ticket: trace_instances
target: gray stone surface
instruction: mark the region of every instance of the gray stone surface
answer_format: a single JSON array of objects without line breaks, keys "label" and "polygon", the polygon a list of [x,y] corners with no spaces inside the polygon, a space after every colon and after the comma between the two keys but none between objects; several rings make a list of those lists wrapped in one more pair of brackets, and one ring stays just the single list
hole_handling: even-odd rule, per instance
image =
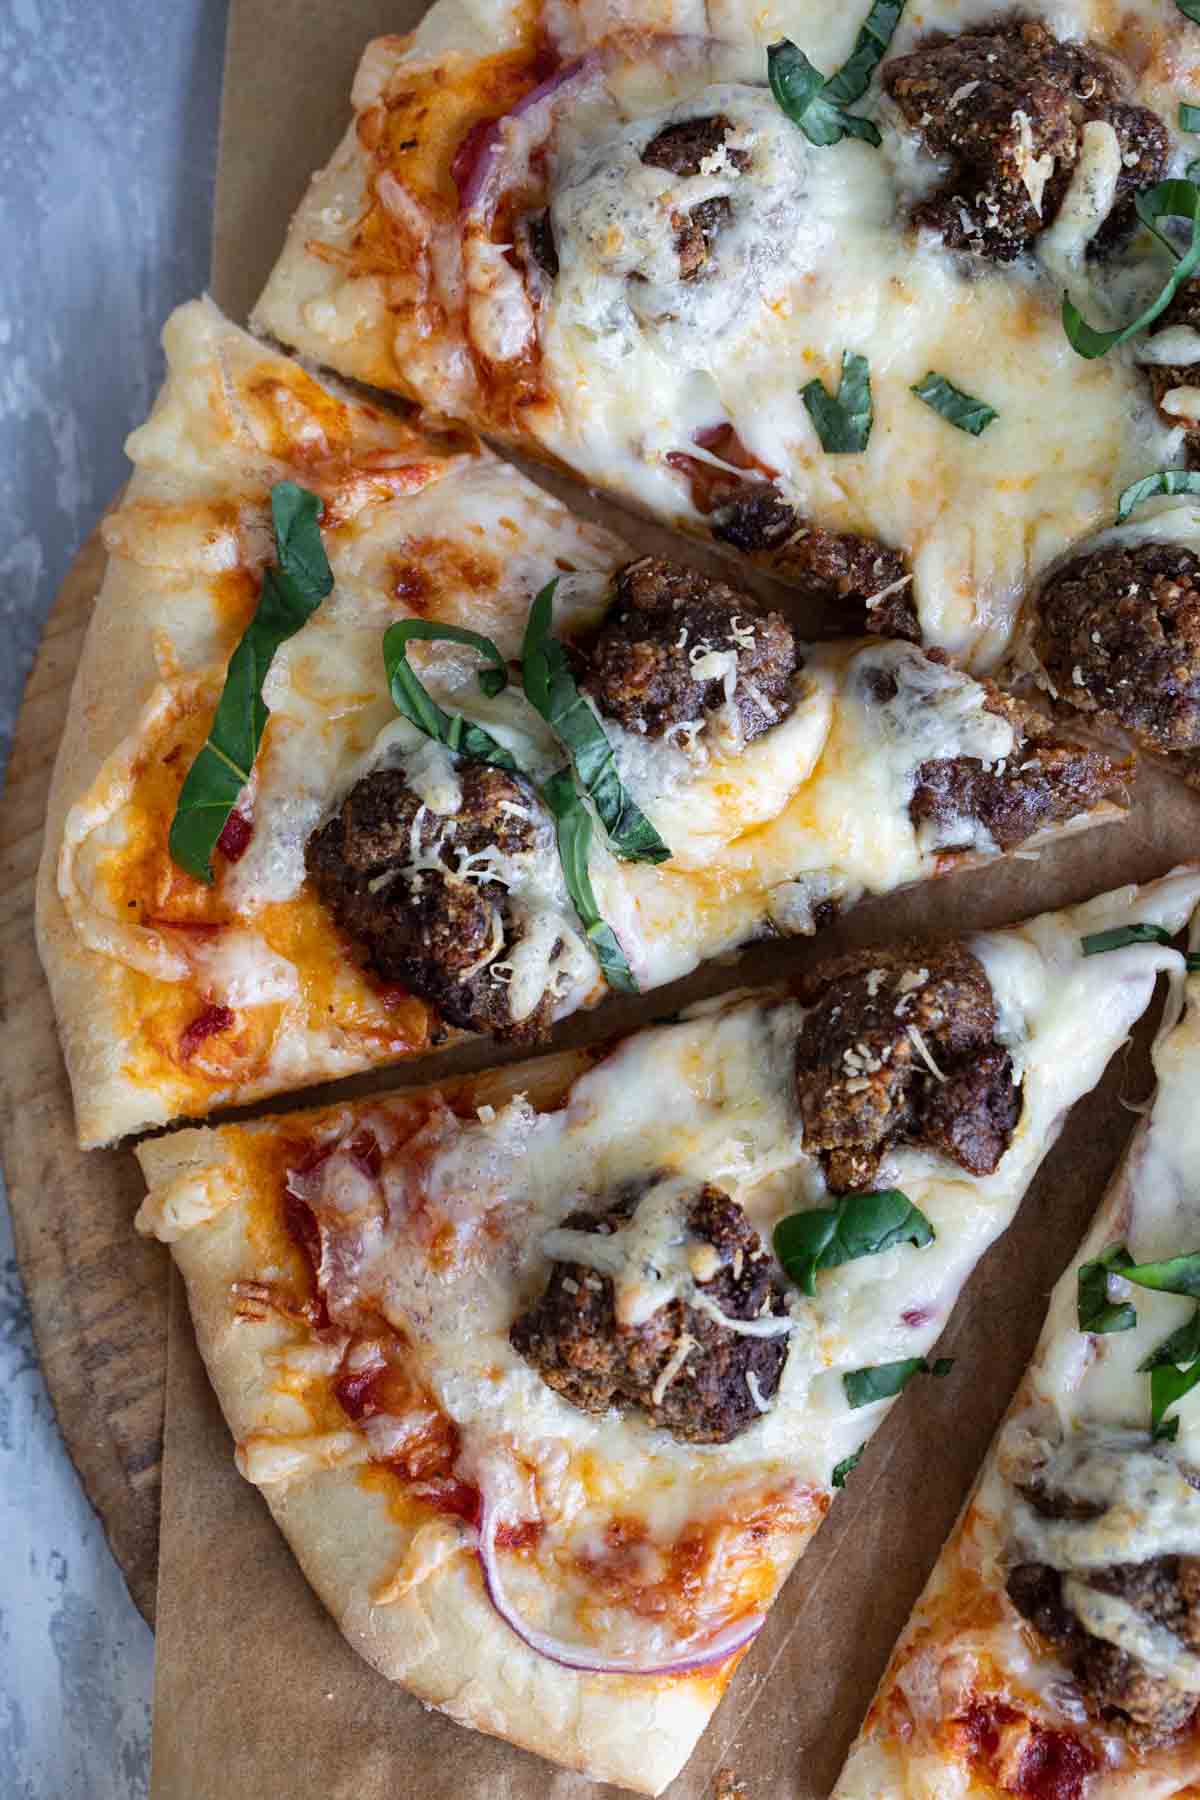
[{"label": "gray stone surface", "polygon": [[[44,619],[69,561],[124,476],[123,437],[146,413],[162,370],[157,334],[170,307],[205,286],[226,0],[0,0],[0,601],[0,769],[8,753],[19,698]],[[5,1208],[0,1195],[0,1797],[17,1800],[137,1800],[148,1788],[152,1640],[130,1601],[59,1438],[36,1361]]]}]

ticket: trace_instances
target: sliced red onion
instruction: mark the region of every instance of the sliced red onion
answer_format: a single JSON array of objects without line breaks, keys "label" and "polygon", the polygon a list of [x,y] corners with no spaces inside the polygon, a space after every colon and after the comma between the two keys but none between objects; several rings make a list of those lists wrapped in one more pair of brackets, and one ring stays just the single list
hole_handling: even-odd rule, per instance
[{"label": "sliced red onion", "polygon": [[465,214],[476,214],[485,219],[489,217],[503,189],[504,166],[510,161],[515,147],[504,128],[511,120],[523,120],[522,138],[529,150],[549,135],[555,112],[569,93],[576,93],[597,71],[599,64],[595,57],[589,56],[563,65],[553,74],[533,88],[505,115],[493,121],[481,134],[460,188],[460,211]]},{"label": "sliced red onion", "polygon": [[704,1644],[656,1662],[642,1661],[633,1656],[616,1656],[590,1652],[529,1626],[505,1592],[500,1574],[495,1539],[499,1521],[497,1509],[484,1498],[477,1549],[487,1596],[500,1617],[529,1648],[560,1666],[588,1673],[651,1677],[663,1677],[693,1673],[722,1663],[749,1644],[761,1629],[766,1614],[753,1613],[718,1632]]}]

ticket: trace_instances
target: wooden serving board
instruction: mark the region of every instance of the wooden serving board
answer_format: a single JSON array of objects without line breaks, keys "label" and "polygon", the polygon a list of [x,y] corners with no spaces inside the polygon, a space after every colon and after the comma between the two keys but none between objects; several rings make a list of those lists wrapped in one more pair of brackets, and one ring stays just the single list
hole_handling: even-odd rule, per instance
[{"label": "wooden serving board", "polygon": [[143,1190],[136,1163],[127,1151],[81,1153],[76,1143],[69,1088],[34,936],[34,892],[50,778],[92,604],[104,573],[105,555],[97,528],[76,557],[51,612],[22,704],[0,808],[0,1140],[16,1242],[43,1370],[64,1439],[140,1611],[152,1624],[155,1601],[169,1261],[162,1246],[136,1237],[131,1223]]}]

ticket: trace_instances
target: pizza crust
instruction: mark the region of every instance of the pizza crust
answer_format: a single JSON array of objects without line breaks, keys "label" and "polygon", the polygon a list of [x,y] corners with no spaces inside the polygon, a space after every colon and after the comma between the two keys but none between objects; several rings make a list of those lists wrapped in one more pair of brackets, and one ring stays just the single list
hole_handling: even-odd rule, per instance
[{"label": "pizza crust", "polygon": [[[587,1774],[649,1794],[660,1794],[684,1765],[720,1698],[725,1680],[712,1675],[655,1682],[581,1675],[539,1657],[516,1638],[488,1603],[473,1554],[461,1548],[431,1568],[430,1573],[385,1605],[371,1600],[392,1582],[427,1522],[399,1519],[386,1491],[363,1485],[359,1464],[321,1471],[290,1483],[264,1483],[260,1490],[306,1577],[355,1650],[380,1673],[461,1722]],[[246,1229],[246,1212],[230,1197],[201,1227],[181,1234],[170,1246],[185,1282],[198,1344],[231,1432],[239,1444],[256,1434],[296,1430],[285,1399],[269,1387],[265,1358],[281,1350],[295,1332],[278,1318],[232,1320],[229,1287],[260,1274],[260,1257]],[[137,1145],[136,1153],[151,1191],[138,1222],[161,1234],[163,1198],[188,1185],[221,1189],[236,1160],[225,1131],[184,1130]],[[579,1050],[443,1087],[441,1092],[499,1106],[521,1091],[540,1107],[553,1107],[592,1058]],[[270,1130],[265,1124],[232,1130]]]}]

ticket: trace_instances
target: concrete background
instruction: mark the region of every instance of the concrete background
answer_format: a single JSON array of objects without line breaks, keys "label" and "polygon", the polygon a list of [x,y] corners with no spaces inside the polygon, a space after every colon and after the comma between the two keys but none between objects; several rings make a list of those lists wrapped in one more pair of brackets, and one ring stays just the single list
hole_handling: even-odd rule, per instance
[{"label": "concrete background", "polygon": [[[7,757],[21,692],[44,620],[69,561],[126,474],[122,440],[147,411],[162,371],[157,333],[172,306],[202,289],[206,281],[226,0],[0,0],[0,612],[0,771]],[[0,1193],[0,1800],[138,1800],[148,1791],[152,1639],[132,1604],[62,1445],[35,1358],[6,1207]]]}]

